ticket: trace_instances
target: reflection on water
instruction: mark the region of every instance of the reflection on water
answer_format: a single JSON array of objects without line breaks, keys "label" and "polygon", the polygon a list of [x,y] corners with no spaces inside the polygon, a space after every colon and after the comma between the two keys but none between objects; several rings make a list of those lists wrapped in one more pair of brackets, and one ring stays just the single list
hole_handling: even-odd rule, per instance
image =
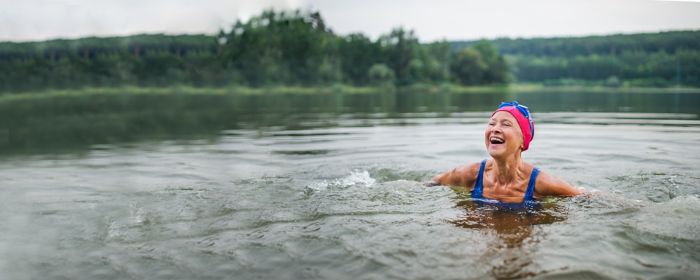
[{"label": "reflection on water", "polygon": [[548,203],[544,208],[530,209],[515,209],[505,208],[497,205],[493,205],[477,203],[471,200],[466,200],[458,203],[457,207],[465,210],[464,215],[450,222],[460,227],[469,229],[490,230],[494,232],[506,248],[511,248],[522,247],[523,243],[532,233],[533,226],[543,224],[550,224],[564,220],[566,216],[566,212],[557,212],[562,210],[558,208],[555,204]]},{"label": "reflection on water", "polygon": [[450,220],[450,223],[462,228],[479,231],[486,235],[494,235],[497,239],[491,240],[484,238],[485,242],[490,242],[487,246],[488,250],[480,258],[485,262],[485,266],[491,268],[490,273],[495,279],[513,279],[534,276],[538,272],[529,270],[530,266],[533,262],[533,250],[536,250],[536,246],[544,236],[539,236],[535,226],[564,221],[567,214],[561,206],[555,203],[544,203],[535,208],[528,208],[516,209],[505,207],[495,204],[485,204],[468,199],[457,202],[456,207],[465,212],[456,219]]},{"label": "reflection on water", "polygon": [[[123,97],[102,112],[77,99],[0,105],[0,126],[7,131],[0,145],[3,153],[24,151],[33,155],[0,157],[0,279],[362,279],[473,279],[547,277],[554,279],[629,279],[662,278],[691,279],[700,273],[700,176],[697,168],[700,164],[700,128],[694,95],[684,95],[678,106],[644,95],[626,105],[623,95],[603,99],[599,105],[573,107],[577,94],[547,95],[561,103],[548,105],[526,94],[519,96],[426,93],[399,99],[380,95],[198,96]],[[502,98],[523,100],[534,110],[539,134],[524,159],[578,186],[614,195],[609,199],[543,201],[542,209],[521,213],[474,204],[466,197],[447,188],[426,188],[421,184],[437,173],[462,164],[479,161],[488,156],[483,147],[483,131],[488,113]],[[595,112],[560,112],[571,107]],[[618,106],[632,107],[631,112],[619,112]],[[64,147],[81,153],[61,153]]]},{"label": "reflection on water", "polygon": [[[681,113],[691,114],[685,122],[674,123],[678,125],[695,125],[697,121],[697,106],[700,102],[700,93],[643,93],[637,94],[626,92],[601,93],[589,92],[541,93],[533,92],[517,93],[470,93],[389,91],[377,93],[347,94],[294,94],[252,95],[208,93],[187,94],[181,93],[164,94],[160,93],[116,94],[53,95],[39,98],[7,98],[0,101],[0,153],[28,153],[60,151],[65,149],[83,150],[93,144],[114,143],[155,139],[218,137],[220,131],[226,129],[280,127],[291,130],[305,129],[311,127],[330,127],[339,126],[336,122],[327,120],[341,119],[349,114],[354,118],[403,118],[412,114],[433,112],[435,117],[448,117],[454,113],[491,111],[500,101],[516,99],[532,108],[535,114],[545,112],[603,112],[672,113],[674,119]],[[605,115],[602,119],[591,120],[603,124],[614,122],[634,122],[639,120],[623,120]]]}]

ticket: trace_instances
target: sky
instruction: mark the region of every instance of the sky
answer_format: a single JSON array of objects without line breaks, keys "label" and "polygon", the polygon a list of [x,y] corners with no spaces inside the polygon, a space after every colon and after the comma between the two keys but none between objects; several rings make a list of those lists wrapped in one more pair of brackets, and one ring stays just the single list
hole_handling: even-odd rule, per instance
[{"label": "sky", "polygon": [[514,37],[528,38],[539,37],[600,35],[622,33],[653,32],[676,30],[700,30],[700,0],[669,1],[651,0],[496,0],[486,1],[464,0],[355,0],[349,1],[327,0],[84,0],[0,0],[0,41],[31,41],[61,38],[75,38],[93,36],[119,36],[146,33],[187,34],[215,34],[221,29],[228,29],[238,19],[245,20],[269,8],[280,10],[315,10],[320,12],[329,27],[337,34],[362,33],[374,39],[398,26],[414,30],[418,38],[424,42],[439,40],[472,40],[485,38]]}]

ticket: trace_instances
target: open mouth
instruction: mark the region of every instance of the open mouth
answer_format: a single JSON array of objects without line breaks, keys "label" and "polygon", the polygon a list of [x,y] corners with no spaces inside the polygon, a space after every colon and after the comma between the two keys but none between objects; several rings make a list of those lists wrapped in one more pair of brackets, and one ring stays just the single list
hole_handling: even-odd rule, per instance
[{"label": "open mouth", "polygon": [[502,144],[506,141],[504,139],[497,136],[491,136],[490,139],[489,138],[491,144]]}]

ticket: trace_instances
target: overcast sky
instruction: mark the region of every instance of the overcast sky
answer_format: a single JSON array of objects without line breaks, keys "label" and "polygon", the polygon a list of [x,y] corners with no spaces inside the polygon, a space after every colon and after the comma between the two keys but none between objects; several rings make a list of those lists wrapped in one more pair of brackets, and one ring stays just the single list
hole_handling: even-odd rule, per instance
[{"label": "overcast sky", "polygon": [[118,36],[140,33],[166,33],[170,34],[199,33],[214,34],[221,28],[227,28],[238,18],[245,20],[267,8],[288,9],[318,10],[335,33],[344,34],[360,32],[374,38],[398,26],[414,30],[421,41],[474,39],[504,37],[574,36],[619,33],[648,32],[688,29],[700,30],[700,0],[685,1],[631,0],[494,0],[488,1],[454,0],[356,0],[349,1],[327,0],[81,0],[0,0],[0,41],[21,41],[92,36]]}]

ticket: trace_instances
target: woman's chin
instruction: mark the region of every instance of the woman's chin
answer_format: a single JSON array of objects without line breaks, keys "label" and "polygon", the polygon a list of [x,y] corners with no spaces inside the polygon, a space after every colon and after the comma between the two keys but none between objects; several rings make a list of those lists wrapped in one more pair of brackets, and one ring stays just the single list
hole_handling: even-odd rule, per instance
[{"label": "woman's chin", "polygon": [[509,147],[503,144],[491,144],[487,146],[487,151],[491,157],[496,158],[504,158],[509,156],[516,152],[518,152],[511,149],[509,149]]},{"label": "woman's chin", "polygon": [[504,148],[500,147],[488,147],[487,150],[490,156],[495,158],[503,156],[506,152],[506,151]]}]

